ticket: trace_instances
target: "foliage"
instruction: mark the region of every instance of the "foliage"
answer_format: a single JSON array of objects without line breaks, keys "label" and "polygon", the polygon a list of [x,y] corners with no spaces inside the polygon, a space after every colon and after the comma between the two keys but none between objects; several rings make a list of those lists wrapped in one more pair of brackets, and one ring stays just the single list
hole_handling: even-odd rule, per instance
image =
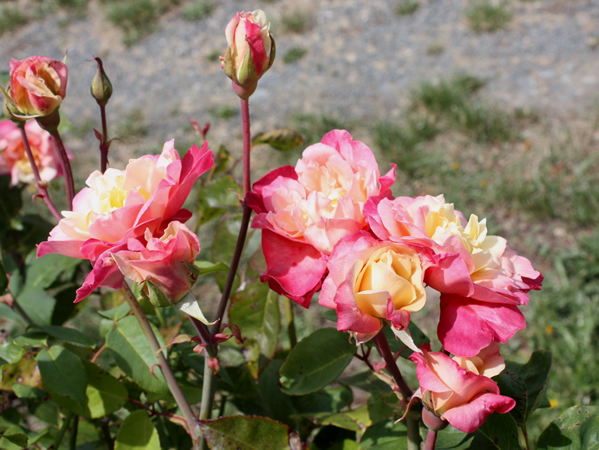
[{"label": "foliage", "polygon": [[492,32],[500,30],[506,27],[512,16],[504,4],[494,4],[484,0],[477,0],[464,12],[471,29],[477,33]]},{"label": "foliage", "polygon": [[206,1],[195,1],[185,5],[182,10],[183,18],[189,21],[197,21],[201,20],[205,18],[211,13],[213,9],[213,5]]},{"label": "foliage", "polygon": [[28,22],[27,16],[22,13],[17,6],[5,6],[0,9],[0,36],[6,33],[11,32],[19,28],[24,25]]},{"label": "foliage", "polygon": [[300,59],[307,53],[307,50],[303,48],[299,47],[293,47],[288,50],[283,56],[283,61],[287,64],[291,64],[298,61]]},{"label": "foliage", "polygon": [[395,13],[400,16],[405,16],[413,14],[419,9],[420,4],[416,1],[403,1],[397,4],[395,8]]}]

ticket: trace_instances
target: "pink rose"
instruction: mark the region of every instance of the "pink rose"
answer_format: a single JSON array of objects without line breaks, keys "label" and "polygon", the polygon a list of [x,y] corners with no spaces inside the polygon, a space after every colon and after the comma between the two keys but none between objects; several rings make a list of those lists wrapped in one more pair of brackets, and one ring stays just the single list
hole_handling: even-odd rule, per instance
[{"label": "pink rose", "polygon": [[286,165],[270,173],[254,184],[253,191],[248,194],[248,203],[257,214],[252,226],[263,229],[262,244],[268,268],[261,278],[264,282],[268,281],[272,289],[307,307],[314,292],[318,290],[326,271],[326,262],[336,243],[344,237],[369,227],[361,211],[367,200],[374,196],[391,196],[390,186],[395,181],[394,168],[381,178],[373,152],[361,142],[353,140],[347,131],[335,130],[326,134],[320,143],[307,147],[295,168]]},{"label": "pink rose", "polygon": [[259,78],[273,65],[275,54],[275,43],[270,31],[270,24],[264,12],[260,10],[238,13],[228,24],[225,31],[228,46],[224,57],[221,57],[221,64],[227,76],[233,81],[234,85],[241,87],[242,91],[236,91],[243,99],[248,97],[255,91]]},{"label": "pink rose", "polygon": [[469,434],[476,431],[485,421],[488,416],[495,412],[503,414],[512,410],[516,403],[512,398],[500,395],[499,386],[488,377],[469,370],[443,353],[433,352],[423,349],[424,353],[413,353],[410,357],[417,365],[417,377],[421,387],[414,395],[421,398],[427,409],[459,430]]},{"label": "pink rose", "polygon": [[110,168],[103,175],[97,170],[89,176],[86,182],[88,186],[75,195],[73,211],[63,211],[63,220],[51,231],[49,240],[38,245],[38,257],[50,253],[58,253],[77,258],[89,259],[95,266],[78,292],[76,301],[82,300],[98,286],[120,288],[124,279],[110,255],[126,248],[130,239],[143,238],[148,229],[152,236],[160,235],[170,222],[176,220],[184,222],[191,217],[191,212],[181,208],[197,178],[213,166],[213,156],[206,142],[201,149],[193,145],[181,161],[172,140],[165,144],[161,155],[147,155],[129,162],[125,170]]},{"label": "pink rose", "polygon": [[[125,249],[112,254],[113,258],[122,274],[126,277],[138,283],[149,281],[159,288],[162,292],[172,303],[176,303],[190,291],[195,281],[195,277],[188,267],[186,263],[192,264],[200,250],[200,246],[197,236],[184,225],[177,221],[169,222],[160,239],[153,236],[148,228],[144,235],[145,245],[138,239],[129,239]],[[146,285],[145,290],[149,290]]]},{"label": "pink rose", "polygon": [[66,95],[68,72],[67,66],[63,63],[44,56],[32,56],[21,61],[14,59],[10,62],[10,73],[9,110],[17,117],[27,118],[44,117],[50,115],[59,107]]},{"label": "pink rose", "polygon": [[354,332],[357,344],[365,342],[372,338],[388,323],[398,330],[403,330],[409,325],[410,313],[422,309],[426,301],[421,262],[416,251],[405,244],[378,241],[366,232],[362,231],[340,240],[328,262],[329,273],[323,284],[319,299],[321,305],[336,310],[338,318],[338,330]]},{"label": "pink rose", "polygon": [[[21,133],[18,127],[11,120],[2,120],[0,124],[0,174],[11,174],[11,186],[15,186],[20,182],[30,184],[35,184],[35,178],[25,151]],[[25,129],[34,159],[36,163],[42,180],[48,182],[62,175],[61,165],[54,150],[53,138],[33,120],[25,124]]]}]

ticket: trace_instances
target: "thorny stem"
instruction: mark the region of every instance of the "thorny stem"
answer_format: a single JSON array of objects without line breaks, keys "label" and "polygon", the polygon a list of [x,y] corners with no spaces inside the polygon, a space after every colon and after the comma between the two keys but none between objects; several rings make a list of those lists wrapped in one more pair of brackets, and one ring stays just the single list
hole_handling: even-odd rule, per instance
[{"label": "thorny stem", "polygon": [[69,211],[73,211],[73,200],[75,193],[74,180],[72,171],[69,159],[63,142],[58,131],[55,130],[50,132],[56,143],[56,147],[59,155],[62,167],[64,179],[65,179],[65,186],[67,197],[67,207]]},{"label": "thorny stem", "polygon": [[109,149],[107,143],[107,123],[106,116],[105,105],[100,105],[101,118],[102,126],[102,137],[100,142],[101,162],[101,171],[103,175],[107,169],[108,161],[108,151]]},{"label": "thorny stem", "polygon": [[430,429],[429,428],[427,435],[425,447],[425,450],[434,450],[437,436],[437,431]]},{"label": "thorny stem", "polygon": [[61,221],[61,216],[55,206],[52,202],[46,189],[45,182],[42,182],[41,177],[34,158],[31,149],[23,124],[19,126],[27,157],[33,172],[36,184],[39,194],[57,221]]},{"label": "thorny stem", "polygon": [[150,324],[126,281],[123,285],[123,289],[126,295],[125,298],[139,323],[142,330],[147,339],[161,369],[167,384],[177,404],[183,413],[187,426],[187,430],[191,437],[195,445],[198,439],[197,433],[199,429],[196,418],[188,402],[174,376],[162,351]]}]

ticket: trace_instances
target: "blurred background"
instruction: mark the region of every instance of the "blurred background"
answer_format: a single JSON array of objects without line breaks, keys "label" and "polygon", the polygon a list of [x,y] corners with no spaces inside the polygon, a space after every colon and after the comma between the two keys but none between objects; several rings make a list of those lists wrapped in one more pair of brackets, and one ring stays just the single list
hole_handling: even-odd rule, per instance
[{"label": "blurred background", "polygon": [[[121,139],[111,147],[110,163],[120,169],[129,158],[159,151],[165,141],[174,138],[180,152],[201,141],[189,121],[211,125],[207,138],[213,150],[223,145],[235,159],[241,154],[241,121],[238,98],[234,95],[217,59],[227,48],[223,29],[238,10],[264,9],[277,43],[277,59],[250,100],[253,134],[286,126],[301,133],[307,146],[333,128],[345,128],[375,151],[383,173],[391,162],[398,165],[395,195],[443,195],[461,211],[487,218],[490,233],[506,236],[512,248],[528,257],[546,276],[542,293],[532,293],[529,307],[523,308],[530,326],[509,342],[508,358],[526,361],[534,348],[550,348],[555,356],[549,393],[553,411],[540,410],[537,433],[564,408],[577,404],[597,404],[599,393],[599,315],[599,233],[596,225],[599,219],[599,1],[595,0],[268,0],[248,2],[229,0],[0,0],[0,77],[5,85],[10,59],[42,54],[60,60],[68,50],[69,86],[62,108],[63,139],[73,152],[77,189],[82,188],[89,173],[99,167],[99,152],[92,128],[100,128],[99,111],[88,90],[96,69],[91,57],[100,55],[115,91],[108,105],[109,136]],[[281,164],[295,164],[302,148],[284,153],[259,145],[253,151],[254,180]],[[312,325],[308,320],[303,329],[310,333]]]}]

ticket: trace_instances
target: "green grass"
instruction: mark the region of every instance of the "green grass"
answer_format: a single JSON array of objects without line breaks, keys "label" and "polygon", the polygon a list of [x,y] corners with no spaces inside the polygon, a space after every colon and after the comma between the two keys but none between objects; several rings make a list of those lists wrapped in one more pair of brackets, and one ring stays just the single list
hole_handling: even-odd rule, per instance
[{"label": "green grass", "polygon": [[0,11],[0,36],[5,33],[12,32],[24,25],[28,22],[27,16],[20,12],[19,8],[16,6],[4,6]]},{"label": "green grass", "polygon": [[325,113],[319,115],[315,114],[293,114],[291,118],[292,125],[289,127],[299,132],[303,138],[305,143],[305,147],[320,142],[324,134],[335,129],[344,129],[351,132],[353,125],[350,121],[344,120],[332,115],[324,114]]},{"label": "green grass", "polygon": [[306,14],[299,11],[295,11],[293,12],[282,16],[281,20],[281,24],[284,31],[292,33],[301,33],[305,32],[309,28],[310,20],[310,16]]},{"label": "green grass", "polygon": [[142,110],[138,109],[135,109],[130,112],[127,115],[116,127],[116,137],[125,140],[131,138],[139,138],[147,135],[149,130],[148,126],[145,120],[145,116]]},{"label": "green grass", "polygon": [[486,1],[475,1],[470,7],[466,9],[465,14],[469,26],[475,33],[494,32],[505,28],[510,21],[512,16],[508,9],[503,4],[495,5]]},{"label": "green grass", "polygon": [[206,57],[208,61],[214,61],[212,62],[219,61],[220,56],[222,56],[224,52],[224,49],[214,49]]},{"label": "green grass", "polygon": [[145,36],[151,34],[156,28],[156,23],[159,17],[159,8],[157,4],[151,0],[129,0],[115,1],[111,0],[105,7],[106,18],[114,25],[122,29],[125,34],[123,41],[126,45],[133,45]]},{"label": "green grass", "polygon": [[198,21],[203,19],[207,17],[211,13],[213,9],[213,5],[211,3],[204,1],[196,1],[187,4],[183,7],[182,14],[184,19],[188,21]]},{"label": "green grass", "polygon": [[432,56],[436,56],[441,54],[445,51],[445,47],[442,43],[436,42],[430,44],[427,49],[427,55]]},{"label": "green grass", "polygon": [[209,109],[209,112],[214,118],[219,119],[227,120],[237,115],[239,111],[238,107],[224,105],[218,107]]},{"label": "green grass", "polygon": [[304,56],[307,52],[307,50],[303,48],[299,47],[291,47],[283,56],[283,60],[285,64],[291,64],[296,62]]},{"label": "green grass", "polygon": [[395,9],[395,13],[400,16],[405,16],[413,14],[419,9],[420,4],[416,1],[412,1],[408,0],[409,1],[404,1],[396,5]]}]

